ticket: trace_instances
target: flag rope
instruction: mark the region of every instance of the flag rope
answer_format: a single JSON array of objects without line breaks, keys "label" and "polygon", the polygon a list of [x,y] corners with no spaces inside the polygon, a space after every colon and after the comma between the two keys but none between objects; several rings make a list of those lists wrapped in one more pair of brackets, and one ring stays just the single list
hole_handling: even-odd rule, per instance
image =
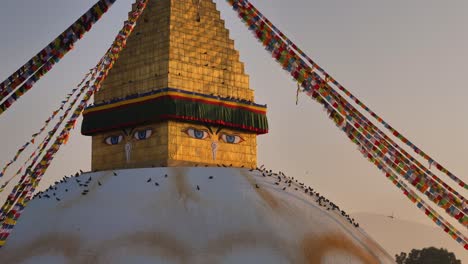
[{"label": "flag rope", "polygon": [[13,105],[17,100],[33,87],[33,85],[52,69],[54,65],[60,61],[69,51],[73,49],[75,43],[85,35],[92,27],[112,5],[117,0],[100,0],[69,27],[42,50],[0,84],[0,115]]},{"label": "flag rope", "polygon": [[69,120],[53,144],[32,171],[31,175],[23,182],[14,187],[21,194],[16,201],[14,205],[8,212],[4,212],[5,218],[0,220],[0,247],[3,247],[12,229],[16,224],[24,209],[30,200],[32,195],[61,145],[67,140],[79,116],[81,115],[89,100],[96,91],[100,89],[102,83],[106,78],[110,70],[118,58],[121,51],[125,46],[128,38],[133,31],[136,23],[141,14],[145,8],[148,0],[137,0],[135,4],[136,9],[130,12],[128,20],[124,23],[124,27],[118,34],[111,47],[101,59],[98,65],[102,64],[103,68],[99,73],[92,86],[89,87],[81,101],[75,109]]},{"label": "flag rope", "polygon": [[[250,8],[251,4],[248,4],[248,1],[236,1],[228,0],[234,10],[238,12],[239,16],[246,24],[256,37],[282,66],[286,70],[291,73],[295,80],[302,84],[305,90],[317,95],[317,91],[329,82],[333,82],[331,77],[325,74],[325,81],[318,79],[319,75],[314,76],[312,72],[316,66],[311,67],[304,63],[303,59],[298,56],[295,51],[290,49],[293,44],[291,43],[285,44],[283,40],[278,37],[276,33],[269,31],[265,28],[265,25],[258,15],[254,14]],[[346,112],[342,105],[336,103],[337,111],[333,109],[329,112],[330,117],[334,120],[336,124],[340,127],[347,123],[344,117],[338,113],[344,113],[347,118]],[[330,96],[330,93],[320,94],[324,98],[331,100],[334,98]],[[466,245],[466,239],[461,239],[464,241],[460,244]],[[325,100],[317,100],[323,104]],[[452,233],[457,234],[456,228]]]},{"label": "flag rope", "polygon": [[462,180],[447,169],[430,156],[423,151],[385,121],[368,107],[348,90],[337,81],[329,74],[309,57],[271,22],[252,4],[247,0],[227,0],[232,6],[237,5],[243,5],[245,9],[254,13],[257,18],[253,17],[254,21],[261,19],[267,25],[280,37],[287,43],[289,49],[294,49],[303,59],[309,63],[312,68],[320,73],[332,83],[341,91],[367,112],[380,123],[396,137],[401,141],[408,146],[421,157],[428,161],[429,164],[436,167],[440,171],[446,174],[451,179],[464,189],[468,189],[468,185]]},{"label": "flag rope", "polygon": [[[27,148],[30,145],[35,143],[35,139],[47,128],[49,124],[59,113],[70,100],[70,99],[75,93],[82,85],[88,78],[90,76],[93,69],[85,75],[85,76],[82,80],[77,86],[77,87],[72,90],[61,103],[60,105],[44,123],[44,125],[40,128],[38,132],[32,135],[30,140],[25,143],[16,153],[12,160],[6,164],[0,173],[0,178],[2,178],[5,174],[7,170],[20,156]],[[1,193],[1,189],[0,187],[0,191]]]}]

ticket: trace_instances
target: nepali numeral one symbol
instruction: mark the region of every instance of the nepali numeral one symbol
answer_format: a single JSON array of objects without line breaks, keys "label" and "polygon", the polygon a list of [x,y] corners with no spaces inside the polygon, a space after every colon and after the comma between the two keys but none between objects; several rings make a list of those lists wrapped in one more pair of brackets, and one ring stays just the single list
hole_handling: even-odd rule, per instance
[{"label": "nepali numeral one symbol", "polygon": [[131,154],[132,146],[131,142],[127,142],[125,145],[125,146],[126,162],[128,163],[130,162]]},{"label": "nepali numeral one symbol", "polygon": [[213,160],[216,160],[216,156],[218,147],[218,143],[214,141],[211,144],[212,152],[213,156]]}]

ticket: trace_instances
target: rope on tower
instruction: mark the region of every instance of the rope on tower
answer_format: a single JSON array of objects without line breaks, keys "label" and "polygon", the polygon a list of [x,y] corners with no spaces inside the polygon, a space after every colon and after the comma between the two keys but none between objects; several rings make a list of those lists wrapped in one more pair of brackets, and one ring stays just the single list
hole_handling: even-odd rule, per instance
[{"label": "rope on tower", "polygon": [[[397,160],[401,169],[403,169],[405,174],[412,178],[413,182],[417,183],[419,190],[424,193],[427,187],[438,189],[442,190],[444,196],[448,197],[450,201],[461,207],[466,200],[464,197],[440,179],[405,151],[382,131],[363,115],[348,102],[338,93],[330,87],[331,96],[341,104],[349,114],[347,116],[348,121],[354,123],[356,127],[362,127],[366,137],[371,138],[375,146],[377,147],[386,154]],[[458,208],[466,212],[466,208]]]},{"label": "rope on tower", "polygon": [[[353,112],[349,109],[345,109],[341,103],[331,96],[332,89],[328,90],[324,89],[330,82],[334,83],[334,81],[329,75],[325,75],[325,82],[316,73],[311,72],[315,68],[320,68],[315,63],[311,67],[304,62],[302,58],[293,50],[288,49],[287,47],[297,47],[284,36],[284,34],[273,32],[271,28],[267,26],[263,20],[267,20],[263,16],[261,20],[259,15],[253,11],[252,6],[247,0],[243,1],[236,1],[228,0],[233,7],[249,28],[262,43],[265,47],[282,66],[286,70],[291,73],[295,80],[299,82],[311,96],[313,98],[325,106],[331,106],[326,109],[330,116],[335,122],[337,126],[343,129],[350,127],[354,129],[346,120],[351,116],[348,114]],[[456,212],[456,208],[449,203],[438,205],[446,209],[454,211],[446,211],[450,216],[455,216],[458,221],[466,226],[468,219],[461,211]],[[402,171],[400,167],[395,167],[395,163],[387,159],[385,165],[374,163],[379,168],[395,169],[401,174]],[[352,141],[359,144],[365,137],[358,133],[359,136],[355,135],[349,136]],[[451,236],[468,249],[465,238],[461,239],[459,236],[453,235]],[[357,123],[359,131],[368,133],[367,128]],[[372,146],[373,155],[379,152],[377,146]],[[446,208],[446,204],[451,206]],[[431,217],[432,214],[426,214]]]},{"label": "rope on tower", "polygon": [[372,150],[367,147],[363,147],[363,155],[371,162],[378,166],[381,171],[386,174],[386,178],[390,180],[395,186],[403,191],[404,195],[414,203],[416,203],[417,207],[425,213],[436,225],[440,227],[466,249],[468,249],[468,238],[466,237],[441,216],[422,199],[414,192],[395,174],[390,170],[384,166],[379,158],[372,154]]},{"label": "rope on tower", "polygon": [[[47,135],[42,142],[37,148],[35,152],[31,156],[25,164],[26,164],[34,157],[32,161],[21,178],[19,182],[9,195],[5,203],[0,210],[0,222],[4,219],[5,215],[11,208],[16,202],[19,197],[24,190],[16,187],[20,186],[30,179],[31,174],[33,167],[38,165],[37,161],[42,157],[44,151],[54,137],[56,133],[65,120],[69,113],[75,108],[77,103],[79,99],[90,86],[90,82],[94,80],[96,73],[97,75],[98,70],[96,69],[93,74],[90,80],[85,85],[81,87],[80,91],[75,97],[68,108],[55,125],[53,129],[47,133]],[[15,175],[2,187],[4,188],[16,175]]]},{"label": "rope on tower", "polygon": [[[286,59],[279,57],[280,61],[285,61],[285,62],[289,60],[290,59]],[[465,223],[468,221],[464,221],[467,219],[463,217],[464,218],[460,219],[459,218],[459,222],[460,220],[462,221],[461,222]],[[261,32],[257,32],[257,36],[264,37],[262,33]],[[284,69],[291,70],[290,66],[284,65],[282,66],[287,68]],[[293,75],[298,74],[293,72],[292,72]],[[267,47],[268,50],[271,47]],[[251,24],[249,24],[251,27],[252,28]],[[324,95],[327,96],[328,98],[328,95]],[[458,205],[460,205],[459,203]]]},{"label": "rope on tower", "polygon": [[[81,87],[91,74],[93,70],[90,70],[90,72],[86,74],[82,81],[78,84],[76,88],[72,89],[71,93],[69,93],[66,97],[64,101],[62,101],[60,105],[44,123],[43,127],[36,133],[32,135],[30,140],[23,145],[16,153],[12,160],[6,164],[0,173],[0,178],[2,178],[5,174],[7,170],[19,157],[27,148],[29,145],[34,144],[37,137],[47,128],[49,124],[59,113],[70,100],[73,95],[78,89],[80,87]],[[2,188],[0,188],[0,193],[2,190]]]},{"label": "rope on tower", "polygon": [[98,2],[48,45],[21,67],[0,84],[0,115],[4,112],[32,87],[38,81],[48,72],[53,68],[53,66],[71,50],[76,42],[83,37],[111,6],[117,0],[99,0]]},{"label": "rope on tower", "polygon": [[[31,164],[26,171],[26,175],[36,163],[37,159],[42,155],[46,147],[54,136],[56,132],[63,123],[66,118],[75,105],[78,100],[85,91],[90,85],[90,82],[94,81],[98,72],[98,68],[95,68],[90,70],[90,71],[86,76],[75,89],[72,90],[72,93],[68,94],[66,100],[62,102],[58,110],[54,111],[52,115],[45,123],[45,124],[38,133],[35,133],[32,137],[31,141],[27,142],[25,146],[29,143],[34,142],[35,138],[42,133],[48,125],[48,124],[64,107],[76,90],[81,87],[68,107],[53,128],[53,129],[48,132],[46,137],[42,141],[33,152],[28,159],[18,170],[15,174],[8,179],[5,183],[1,185],[0,190],[1,194],[11,181],[20,174],[25,166],[33,159],[33,161],[29,164]],[[17,153],[12,161],[11,161],[3,168],[3,174],[11,164],[15,162],[21,153],[25,149],[23,145]],[[0,220],[3,211],[5,210],[0,208]],[[25,176],[23,176],[20,181],[21,182],[23,181]],[[88,81],[86,80],[90,77]]]},{"label": "rope on tower", "polygon": [[268,26],[288,44],[288,47],[294,49],[298,54],[300,56],[309,63],[312,68],[316,70],[324,76],[330,78],[330,82],[351,99],[380,123],[396,137],[409,147],[428,162],[430,166],[433,165],[440,171],[444,173],[461,187],[468,190],[468,185],[432,158],[386,122],[343,86],[330,76],[324,69],[319,66],[296,45],[274,25],[254,6],[247,0],[226,0],[235,8],[240,7],[242,4],[243,9],[253,13],[251,18],[253,23],[261,19],[263,23],[264,23]]},{"label": "rope on tower", "polygon": [[24,180],[16,185],[13,193],[8,197],[14,197],[14,203],[8,202],[2,208],[6,210],[2,211],[3,216],[0,220],[0,247],[4,246],[6,240],[10,234],[12,229],[16,224],[24,209],[30,200],[35,190],[39,184],[43,176],[62,144],[66,142],[79,116],[81,115],[89,100],[96,91],[99,90],[102,83],[106,78],[110,70],[113,66],[123,48],[125,47],[126,41],[134,29],[136,23],[141,15],[147,4],[148,0],[136,0],[136,10],[129,14],[129,19],[125,21],[123,29],[119,33],[112,45],[101,59],[96,68],[102,65],[102,69],[99,70],[98,76],[94,81],[93,85],[89,87],[81,101],[76,108],[60,134],[39,162],[34,167],[31,172],[27,171],[24,176]]},{"label": "rope on tower", "polygon": [[[348,122],[354,125],[364,136],[372,141],[376,150],[381,150],[384,155],[390,156],[395,164],[395,168],[401,175],[405,175],[405,179],[414,186],[422,193],[424,193],[437,204],[441,202],[436,197],[444,197],[449,203],[443,203],[443,207],[446,211],[448,206],[453,206],[465,213],[461,216],[457,216],[457,220],[464,225],[468,225],[468,218],[465,218],[466,210],[463,205],[466,199],[452,189],[442,181],[436,177],[432,178],[426,174],[422,165],[422,169],[414,162],[402,155],[398,150],[398,145],[389,138],[386,140],[380,135],[386,135],[365,117],[361,114],[338,93],[329,86],[324,84],[318,91],[324,93],[320,89],[327,89],[326,94],[332,100],[327,100],[345,116]],[[451,214],[458,215],[459,213],[450,209]],[[320,80],[320,76],[316,75],[315,78]],[[429,189],[430,193],[425,193]]]},{"label": "rope on tower", "polygon": [[[336,93],[335,97],[338,96],[342,99],[336,101],[346,103],[347,106],[352,108],[352,113],[356,113],[360,116],[359,121],[356,125],[361,125],[362,127],[367,129],[369,126],[377,131],[379,135],[384,135],[385,140],[382,140],[380,136],[377,138],[384,143],[385,147],[391,149],[392,153],[396,153],[398,155],[398,159],[403,159],[406,161],[402,164],[409,167],[402,167],[406,170],[405,174],[412,170],[416,170],[417,174],[413,174],[413,176],[418,175],[418,177],[410,182],[415,186],[424,194],[429,185],[431,191],[436,190],[434,189],[440,190],[437,196],[441,196],[449,200],[449,208],[443,208],[447,210],[451,208],[453,202],[457,208],[467,214],[468,210],[464,204],[466,199],[427,169],[415,159],[412,157],[375,126],[343,98]],[[447,207],[447,202],[436,197],[430,199],[436,203],[442,202],[441,207]],[[463,214],[462,218],[458,217],[457,220],[466,226],[468,223],[468,219]],[[298,47],[288,41],[286,51],[291,54],[290,47]],[[289,64],[289,66],[283,65],[284,68],[289,71],[293,68],[297,69],[297,65],[293,65]],[[329,76],[325,76],[325,83],[331,82],[332,78]],[[410,161],[404,158],[394,147],[401,151]],[[253,21],[259,21],[259,16],[251,19]],[[450,210],[452,215],[457,215],[458,212]],[[262,36],[268,39],[273,33],[270,32],[268,37]],[[282,39],[288,39],[281,33]],[[285,59],[286,64],[291,62],[289,60]],[[426,175],[426,173],[430,175],[432,179]],[[257,32],[257,36],[262,35]],[[386,142],[388,139],[391,143]],[[335,90],[331,90],[333,94]],[[347,118],[351,118],[349,114]],[[412,164],[413,161],[416,164]],[[442,187],[438,184],[442,184]],[[366,121],[363,123],[359,122]],[[446,191],[443,187],[447,189]]]},{"label": "rope on tower", "polygon": [[[442,181],[434,175],[434,181],[442,183],[442,185],[447,187],[456,195],[463,200],[461,201],[455,198],[456,204],[460,207],[464,207],[458,209],[462,209],[465,213],[467,211],[465,206],[463,206],[463,201],[465,201],[463,197],[457,193]],[[259,37],[268,41],[272,36],[272,32],[261,32],[257,31],[256,33],[258,38]],[[281,60],[287,64],[283,64],[283,68],[284,68],[290,72],[293,68],[297,69],[297,64],[296,66],[288,64],[289,59],[283,59]],[[248,24],[252,30],[253,25],[259,21],[260,20],[258,16],[251,16],[249,21]],[[296,46],[288,41],[286,51],[289,51],[286,53],[290,53],[289,47],[294,46]],[[267,48],[270,52],[274,49],[271,45],[271,43],[269,44],[265,43],[263,44],[267,46]],[[242,17],[247,15],[243,13],[247,13],[252,10],[246,10],[248,11],[243,10],[241,14],[241,18]],[[326,83],[330,82],[331,78],[326,76]],[[429,179],[430,183],[434,183],[432,179]],[[415,159],[410,156],[412,161],[416,161]],[[297,72],[292,72],[293,75],[298,74]],[[281,41],[280,37],[278,39],[274,41]],[[260,27],[264,26],[264,24],[260,24]],[[468,221],[460,220],[465,223]],[[307,65],[304,65],[305,68],[307,68]],[[283,58],[281,54],[280,59]],[[452,194],[449,194],[449,199],[451,195]],[[280,35],[284,36],[284,33]],[[236,7],[234,8],[238,8],[240,7]],[[423,168],[426,170],[428,169]],[[432,172],[431,175],[433,175]],[[278,36],[273,36],[276,37]]]}]

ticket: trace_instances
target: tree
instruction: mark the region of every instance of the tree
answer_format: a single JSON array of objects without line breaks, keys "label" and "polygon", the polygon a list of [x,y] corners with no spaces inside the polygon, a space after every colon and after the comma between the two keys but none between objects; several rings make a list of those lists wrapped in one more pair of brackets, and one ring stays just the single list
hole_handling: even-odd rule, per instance
[{"label": "tree", "polygon": [[454,253],[449,252],[445,249],[438,249],[434,247],[425,248],[420,250],[418,249],[414,249],[408,254],[404,252],[399,254],[395,255],[396,261],[397,264],[461,264],[461,261],[457,259]]}]

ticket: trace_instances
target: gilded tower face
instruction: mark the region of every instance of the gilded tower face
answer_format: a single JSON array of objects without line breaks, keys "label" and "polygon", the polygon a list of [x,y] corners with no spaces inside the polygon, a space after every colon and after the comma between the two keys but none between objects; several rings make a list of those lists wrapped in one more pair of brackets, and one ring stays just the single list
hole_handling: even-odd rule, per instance
[{"label": "gilded tower face", "polygon": [[221,126],[208,125],[173,121],[159,123],[111,131],[95,136],[96,140],[93,140],[93,169],[100,170],[115,168],[153,167],[166,166],[192,166],[196,164],[214,166],[221,165],[252,168],[256,166],[256,134],[231,129]]},{"label": "gilded tower face", "polygon": [[[243,132],[220,126],[214,126],[186,123],[172,122],[170,125],[171,134],[176,134],[176,144],[172,144],[169,148],[169,155],[170,159],[179,160],[191,160],[196,163],[212,165],[223,164],[228,166],[241,167],[243,166],[251,168],[256,166],[256,134]],[[177,162],[174,163],[168,165],[177,165]]]}]

